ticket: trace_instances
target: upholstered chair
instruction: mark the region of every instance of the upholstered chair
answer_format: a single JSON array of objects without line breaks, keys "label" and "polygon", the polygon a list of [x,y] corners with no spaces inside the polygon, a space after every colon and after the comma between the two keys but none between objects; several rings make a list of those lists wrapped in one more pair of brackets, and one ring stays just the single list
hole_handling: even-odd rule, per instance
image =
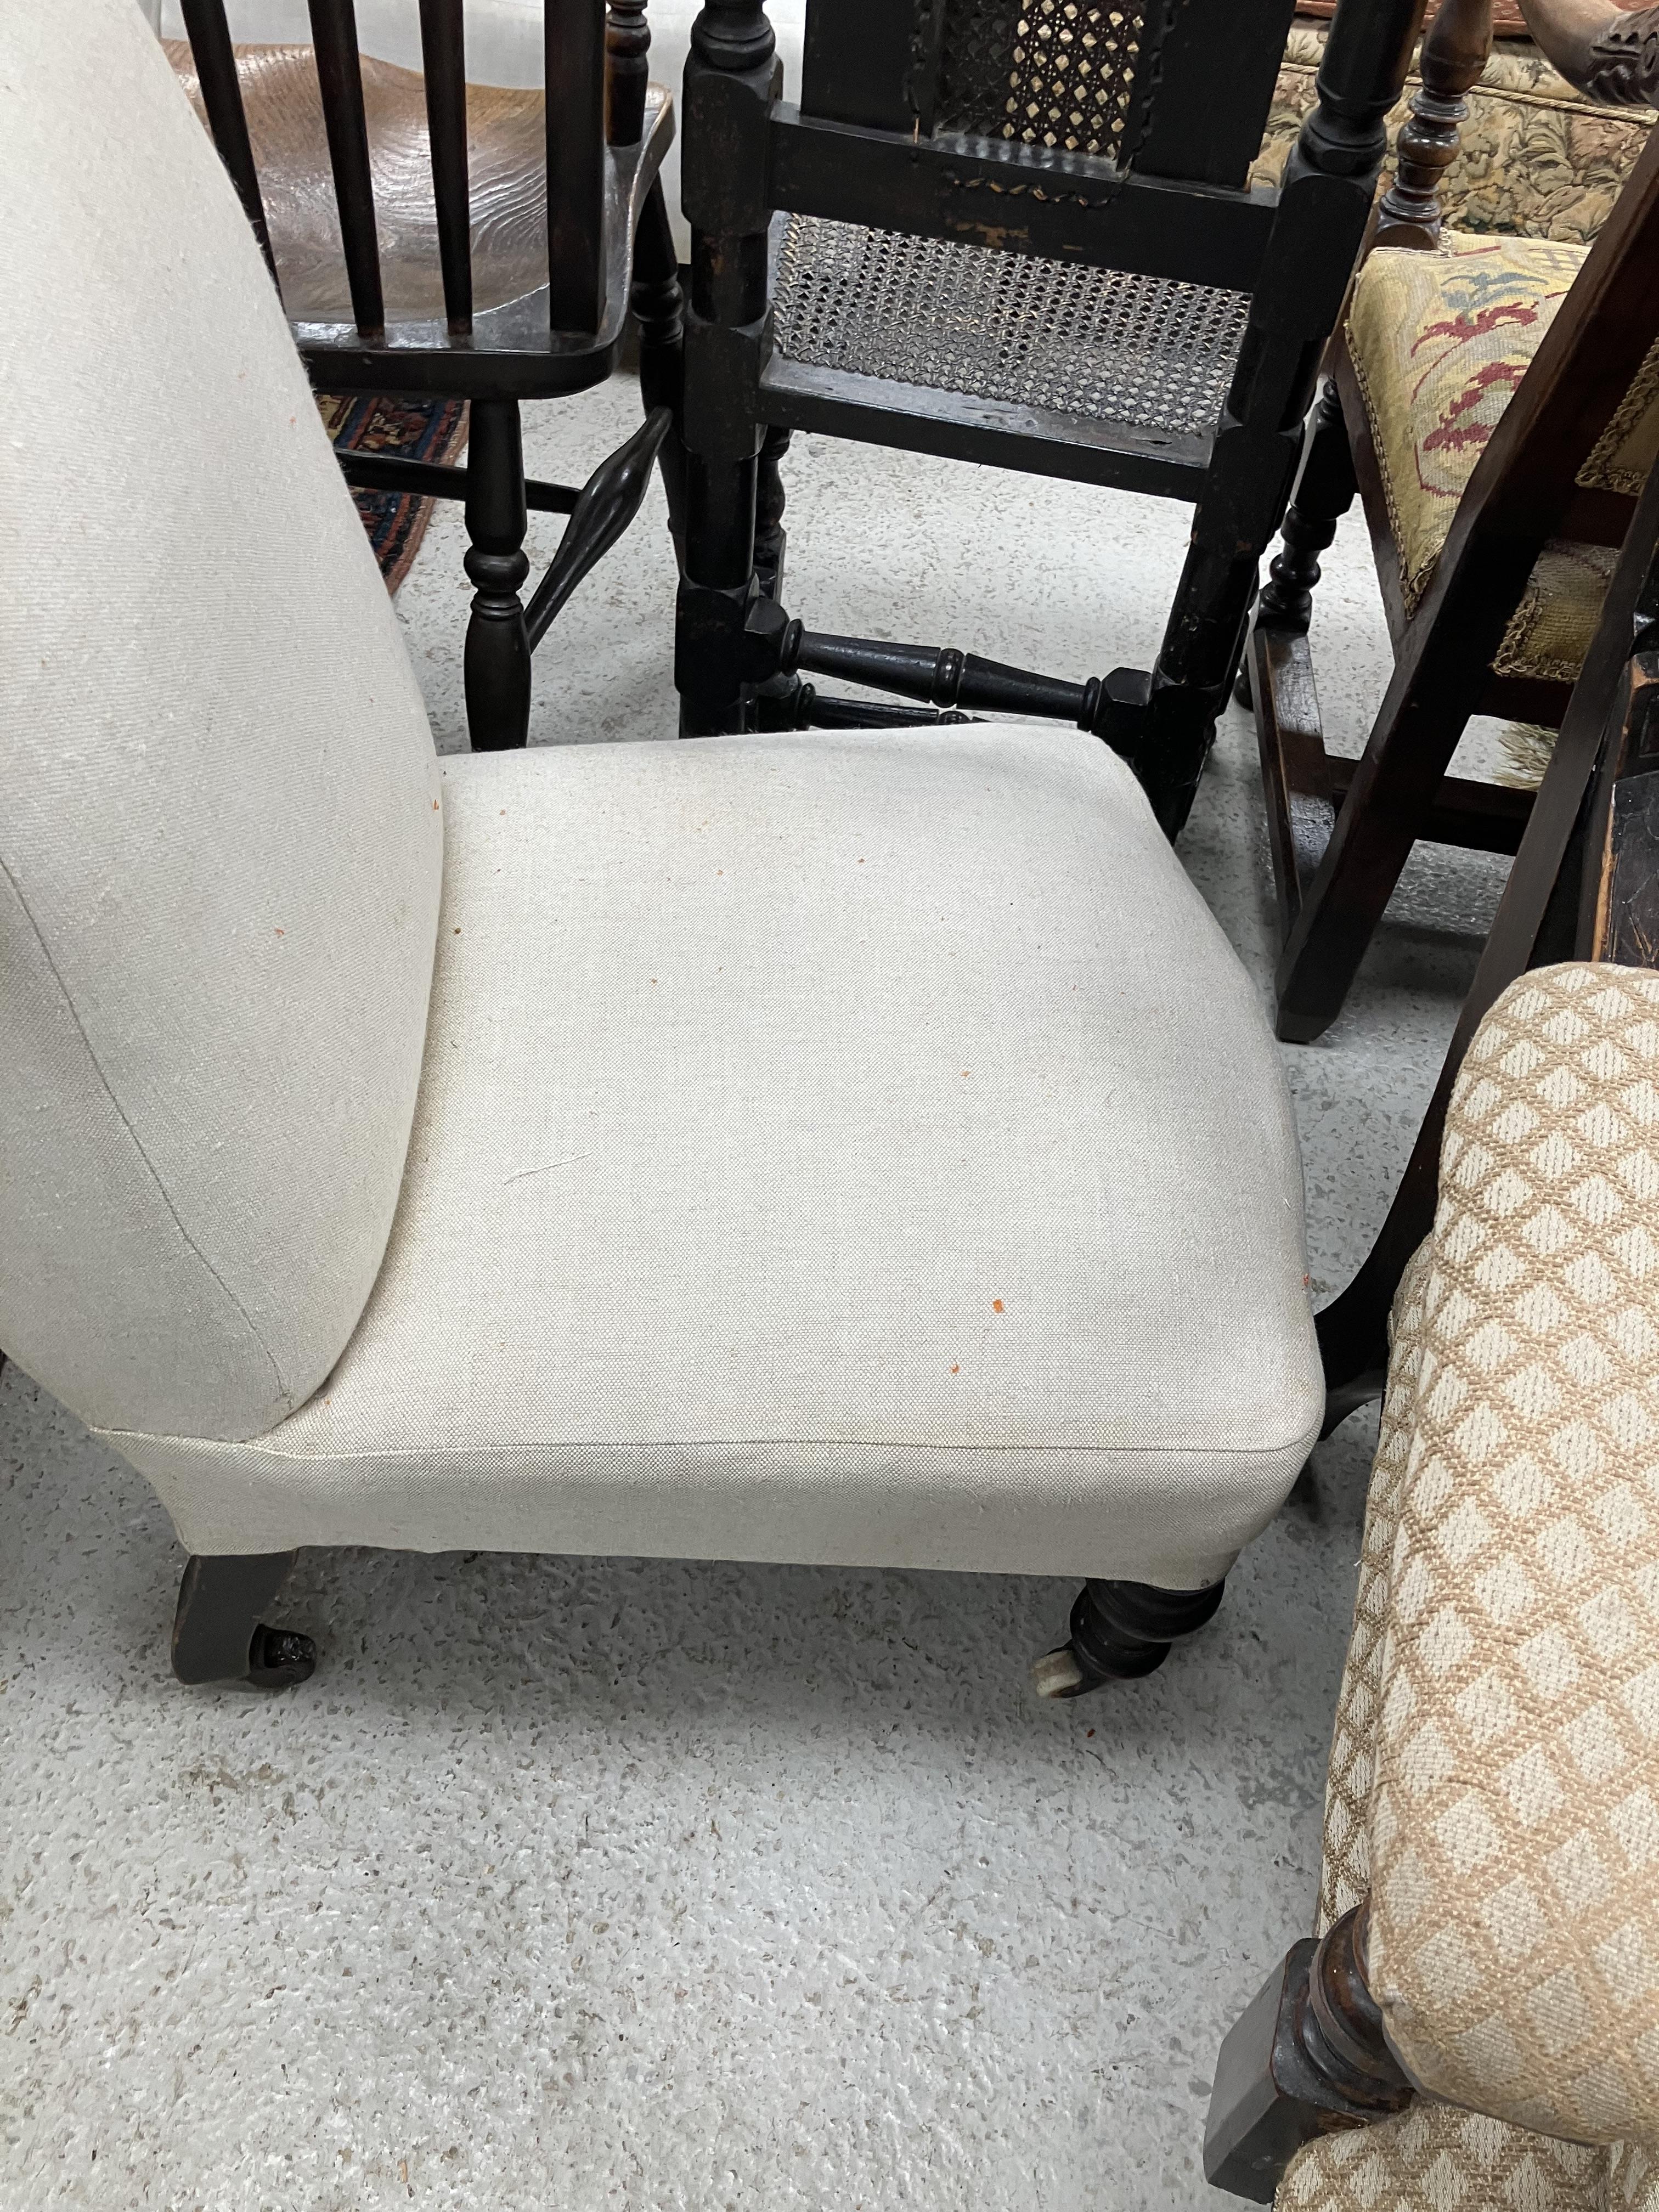
[{"label": "upholstered chair", "polygon": [[1305,1939],[1230,2038],[1218,2070],[1206,2161],[1215,2181],[1284,2211],[1654,2212],[1659,2206],[1659,974],[1577,962],[1524,975],[1499,998],[1471,1043],[1447,1116],[1435,1227],[1402,1279],[1327,1792],[1318,1946]]},{"label": "upholstered chair", "polygon": [[1285,1498],[1319,1427],[1322,1389],[1304,1278],[1299,1163],[1276,1053],[1249,981],[1121,763],[1091,738],[1016,726],[775,734],[436,757],[409,659],[249,229],[212,148],[131,0],[13,11],[0,27],[0,179],[9,258],[0,827],[0,1345],[154,1484],[189,1553],[174,1655],[181,1675],[286,1682],[310,1670],[307,1640],[258,1620],[300,1545],[673,1555],[1087,1576],[1072,1643],[1045,1665],[1052,1692],[1145,1671],[1214,1609],[1231,1561]]}]

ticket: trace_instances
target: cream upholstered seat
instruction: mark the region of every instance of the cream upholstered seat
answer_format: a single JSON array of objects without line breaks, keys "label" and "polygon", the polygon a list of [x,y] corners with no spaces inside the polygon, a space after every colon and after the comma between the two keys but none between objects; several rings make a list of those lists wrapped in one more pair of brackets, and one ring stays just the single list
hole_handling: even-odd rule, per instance
[{"label": "cream upholstered seat", "polygon": [[[17,458],[0,498],[13,591],[0,607],[6,685],[3,987],[9,1050],[0,1066],[0,1344],[150,1477],[196,1553],[267,1553],[311,1542],[606,1551],[1089,1573],[1182,1590],[1213,1583],[1282,1499],[1318,1426],[1322,1390],[1304,1277],[1299,1173],[1284,1084],[1254,993],[1121,763],[1091,739],[1012,727],[757,736],[436,759],[401,639],[240,210],[165,62],[127,0],[94,0],[72,28],[44,10],[6,24],[0,174],[21,222],[6,371]],[[147,557],[109,558],[136,526]]]},{"label": "cream upholstered seat", "polygon": [[1277,1504],[1306,1453],[1320,1407],[1305,1312],[1294,1146],[1269,1045],[1249,988],[1123,768],[1089,738],[994,726],[910,736],[820,733],[460,757],[444,763],[445,897],[421,1091],[389,1251],[355,1334],[322,1391],[284,1422],[240,1445],[112,1437],[156,1483],[193,1551],[271,1550],[307,1541],[613,1551],[1121,1575],[1184,1587],[1213,1580]]}]

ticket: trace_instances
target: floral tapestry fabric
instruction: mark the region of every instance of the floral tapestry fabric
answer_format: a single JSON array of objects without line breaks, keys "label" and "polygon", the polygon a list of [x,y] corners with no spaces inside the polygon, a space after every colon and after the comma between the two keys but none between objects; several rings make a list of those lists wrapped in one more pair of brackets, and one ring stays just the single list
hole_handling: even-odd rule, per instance
[{"label": "floral tapestry fabric", "polygon": [[[1348,349],[1368,417],[1398,557],[1404,605],[1412,612],[1423,595],[1474,467],[1578,272],[1588,248],[1540,239],[1468,235],[1448,231],[1438,252],[1381,247],[1370,255],[1356,283],[1347,326]],[[1575,678],[1595,628],[1617,556],[1609,549],[1557,540],[1545,546],[1493,662],[1496,673],[1568,683]],[[1579,476],[1582,483],[1628,492],[1638,489],[1659,446],[1659,349],[1655,351]]]}]

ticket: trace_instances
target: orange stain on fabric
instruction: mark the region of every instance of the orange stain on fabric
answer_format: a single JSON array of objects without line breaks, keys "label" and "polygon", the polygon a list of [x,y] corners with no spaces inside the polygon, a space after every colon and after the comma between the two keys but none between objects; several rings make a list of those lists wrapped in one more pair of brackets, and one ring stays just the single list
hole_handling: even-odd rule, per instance
[{"label": "orange stain on fabric", "polygon": [[1001,1313],[1005,1310],[1004,1303],[1000,1297],[993,1300],[993,1310],[998,1313]]}]

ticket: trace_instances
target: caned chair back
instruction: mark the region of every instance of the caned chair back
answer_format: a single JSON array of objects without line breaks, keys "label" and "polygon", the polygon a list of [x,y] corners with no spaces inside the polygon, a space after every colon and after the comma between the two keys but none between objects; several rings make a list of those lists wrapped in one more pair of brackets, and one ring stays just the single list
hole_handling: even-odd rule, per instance
[{"label": "caned chair back", "polygon": [[379,1271],[401,1183],[420,1071],[444,855],[441,785],[423,708],[392,608],[243,213],[208,140],[132,0],[77,0],[77,5],[0,10],[0,220],[10,241],[3,366],[9,455],[0,487],[0,1346],[82,1418],[106,1429],[242,1438],[269,1428],[312,1394],[343,1351]]},{"label": "caned chair back", "polygon": [[1261,143],[1295,0],[810,0],[801,100],[802,112],[839,122],[997,143],[1016,161],[1045,166],[1069,156],[1160,176],[1241,186]]}]

